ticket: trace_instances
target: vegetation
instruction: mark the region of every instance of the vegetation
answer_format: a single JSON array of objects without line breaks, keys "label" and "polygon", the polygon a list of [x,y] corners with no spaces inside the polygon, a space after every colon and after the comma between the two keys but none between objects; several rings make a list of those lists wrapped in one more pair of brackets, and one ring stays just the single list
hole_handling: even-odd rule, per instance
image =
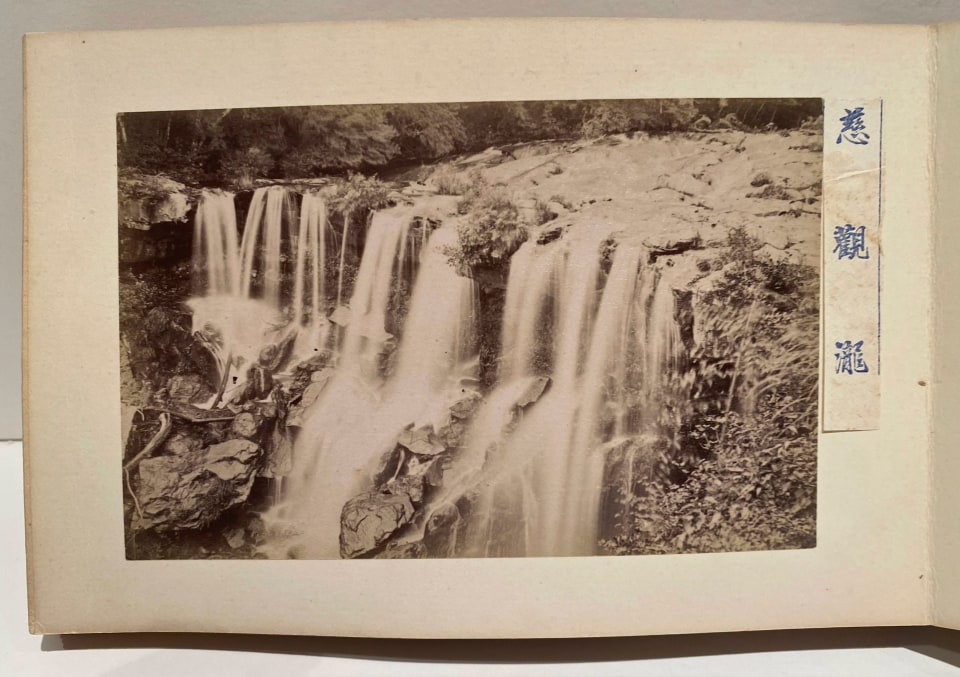
[{"label": "vegetation", "polygon": [[479,172],[471,172],[468,182],[461,189],[464,195],[458,204],[458,212],[466,216],[458,225],[458,247],[448,249],[447,254],[452,265],[465,272],[480,269],[496,271],[507,266],[512,255],[526,239],[528,234],[526,224],[521,220],[519,209],[503,187],[488,185]]},{"label": "vegetation", "polygon": [[369,172],[391,166],[411,165],[488,147],[546,139],[592,138],[614,133],[681,131],[696,128],[698,119],[734,121],[743,128],[796,128],[821,114],[821,102],[815,99],[749,99],[667,100],[645,99],[613,101],[556,101],[291,107],[122,113],[117,118],[119,166],[151,174],[162,173],[187,184],[243,186],[253,178],[291,178],[358,171]]},{"label": "vegetation", "polygon": [[624,536],[604,542],[609,551],[622,554],[725,551],[811,547],[815,544],[818,323],[817,281],[814,269],[761,255],[760,242],[740,227],[731,231],[720,277],[698,305],[705,340],[695,349],[691,421],[686,434],[702,458],[679,485],[650,479],[629,502],[629,529]]},{"label": "vegetation", "polygon": [[507,264],[510,257],[527,238],[527,227],[520,221],[518,208],[501,189],[491,189],[481,194],[471,202],[470,211],[467,218],[458,225],[459,249],[450,256],[455,265],[473,268],[498,268]]}]

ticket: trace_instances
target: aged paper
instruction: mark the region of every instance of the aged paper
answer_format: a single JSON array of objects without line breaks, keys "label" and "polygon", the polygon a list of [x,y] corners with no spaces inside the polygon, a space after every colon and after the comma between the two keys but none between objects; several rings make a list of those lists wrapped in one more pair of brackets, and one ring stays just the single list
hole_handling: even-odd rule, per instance
[{"label": "aged paper", "polygon": [[[926,171],[930,132],[930,31],[922,28],[572,20],[404,22],[29,36],[26,42],[27,102],[26,386],[31,620],[33,632],[169,630],[426,637],[497,637],[641,634],[838,625],[929,623],[926,523],[928,505],[927,392],[916,383],[930,379],[929,318],[930,177]],[[119,112],[290,105],[553,99],[807,96],[831,101],[884,100],[884,223],[913,225],[886,229],[883,280],[884,354],[884,393],[878,431],[820,436],[817,541],[814,549],[693,555],[513,559],[320,561],[129,561],[123,551],[122,487],[117,466],[122,426],[116,396],[119,380],[117,290],[116,116]]]},{"label": "aged paper", "polygon": [[958,180],[957,136],[959,127],[952,95],[960,85],[960,31],[955,23],[938,27],[937,116],[935,157],[937,174],[934,264],[935,270],[934,341],[935,367],[931,398],[933,404],[932,493],[932,551],[933,583],[932,596],[935,623],[954,628],[960,627],[960,580],[956,575],[960,546],[956,521],[958,500],[957,487],[957,385],[957,354],[954,337],[957,331],[956,290],[958,285],[956,260],[960,252],[956,222],[960,205],[956,188]]},{"label": "aged paper", "polygon": [[828,135],[824,147],[824,308],[824,405],[824,431],[873,430],[879,426],[881,388],[880,383],[881,354],[880,287],[882,246],[880,216],[881,203],[882,101],[833,101],[824,113]]}]

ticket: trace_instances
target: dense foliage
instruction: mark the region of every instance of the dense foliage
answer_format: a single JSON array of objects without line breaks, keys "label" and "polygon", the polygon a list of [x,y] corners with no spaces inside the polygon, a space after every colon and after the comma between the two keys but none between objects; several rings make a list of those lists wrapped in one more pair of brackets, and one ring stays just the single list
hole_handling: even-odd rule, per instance
[{"label": "dense foliage", "polygon": [[698,304],[704,339],[691,356],[696,370],[693,401],[696,406],[687,435],[700,448],[702,459],[680,484],[651,480],[629,500],[629,528],[624,536],[604,543],[611,553],[713,552],[814,546],[815,542],[818,324],[817,280],[814,268],[774,259],[760,252],[760,242],[740,228],[731,231],[727,251],[718,262],[722,270],[713,273],[717,278]]},{"label": "dense foliage", "polygon": [[497,271],[509,265],[509,259],[527,238],[527,224],[521,219],[520,211],[503,186],[489,186],[478,172],[473,172],[465,183],[451,184],[446,190],[451,193],[457,192],[463,195],[458,204],[458,212],[464,216],[457,225],[458,246],[447,251],[451,264],[466,274],[480,270]]},{"label": "dense foliage", "polygon": [[254,178],[289,178],[415,164],[486,147],[553,138],[571,139],[634,131],[658,132],[689,129],[703,118],[732,121],[747,128],[797,127],[822,113],[819,99],[756,99],[644,100],[504,102],[291,107],[124,113],[117,116],[119,165],[149,174],[162,173],[190,185],[246,185]]}]

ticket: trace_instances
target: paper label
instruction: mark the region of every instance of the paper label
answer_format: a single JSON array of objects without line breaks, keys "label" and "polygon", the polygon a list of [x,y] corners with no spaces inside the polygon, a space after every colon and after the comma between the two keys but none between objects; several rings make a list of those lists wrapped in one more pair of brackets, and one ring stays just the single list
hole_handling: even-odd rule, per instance
[{"label": "paper label", "polygon": [[829,101],[825,103],[823,214],[824,222],[823,253],[823,330],[824,350],[823,431],[873,430],[879,428],[880,410],[881,331],[880,289],[881,243],[880,228],[882,173],[882,101]]}]

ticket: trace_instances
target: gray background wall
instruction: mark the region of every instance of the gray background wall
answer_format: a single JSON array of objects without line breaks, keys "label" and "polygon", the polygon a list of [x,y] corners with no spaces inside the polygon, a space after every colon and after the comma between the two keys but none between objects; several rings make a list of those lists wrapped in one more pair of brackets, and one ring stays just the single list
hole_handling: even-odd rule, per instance
[{"label": "gray background wall", "polygon": [[411,0],[404,1],[340,0],[173,0],[162,2],[143,0],[0,0],[0,93],[0,169],[2,176],[0,183],[0,440],[21,437],[20,362],[22,119],[21,37],[24,32],[168,27],[386,18],[532,16],[614,16],[875,23],[931,23],[960,19],[959,0],[688,0]]}]

